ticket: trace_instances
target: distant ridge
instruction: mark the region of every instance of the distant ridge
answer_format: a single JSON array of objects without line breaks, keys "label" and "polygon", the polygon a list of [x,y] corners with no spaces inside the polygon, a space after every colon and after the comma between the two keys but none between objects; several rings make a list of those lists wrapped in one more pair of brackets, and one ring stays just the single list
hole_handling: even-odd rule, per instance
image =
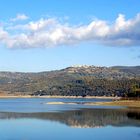
[{"label": "distant ridge", "polygon": [[83,65],[74,65],[76,66],[71,66],[64,69],[51,71],[47,71],[35,73],[28,72],[30,73],[16,72],[0,72],[0,90],[1,94],[22,94],[29,95],[27,94],[40,95],[64,95],[77,96],[81,95],[83,96],[88,95],[101,96],[105,95],[106,96],[123,96],[127,93],[133,90],[132,89],[132,88],[136,83],[139,87],[140,83],[140,66],[120,66],[106,67],[102,67]]}]

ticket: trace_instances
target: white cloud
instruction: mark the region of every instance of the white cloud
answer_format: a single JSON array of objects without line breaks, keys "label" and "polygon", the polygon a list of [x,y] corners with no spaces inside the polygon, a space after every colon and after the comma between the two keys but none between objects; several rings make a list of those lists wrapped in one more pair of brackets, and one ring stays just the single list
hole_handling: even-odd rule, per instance
[{"label": "white cloud", "polygon": [[8,33],[6,31],[5,32],[1,26],[0,29],[0,42],[7,42]]},{"label": "white cloud", "polygon": [[11,19],[11,21],[15,22],[16,21],[28,20],[26,19],[30,18],[24,14],[17,14],[17,16],[16,17]]},{"label": "white cloud", "polygon": [[[86,25],[73,25],[73,26],[66,23],[62,23],[57,20],[56,18],[42,19],[41,19],[37,21],[30,21],[29,23],[25,24],[20,24],[22,25],[17,24],[14,26],[10,27],[9,26],[10,30],[9,32],[7,26],[7,31],[1,30],[0,31],[0,41],[4,42],[9,48],[27,48],[44,47],[48,47],[66,45],[71,45],[78,44],[84,42],[97,42],[104,45],[111,46],[140,46],[140,14],[137,14],[136,17],[132,18],[133,19],[126,20],[124,15],[120,14],[117,18],[114,22],[115,23],[110,24],[106,21],[101,20],[97,19]],[[13,33],[11,29],[15,30],[13,31]]]}]

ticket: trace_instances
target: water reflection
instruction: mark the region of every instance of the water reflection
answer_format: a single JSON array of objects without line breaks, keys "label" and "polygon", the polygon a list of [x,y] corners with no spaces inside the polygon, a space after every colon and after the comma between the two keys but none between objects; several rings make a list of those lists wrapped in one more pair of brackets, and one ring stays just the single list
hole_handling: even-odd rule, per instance
[{"label": "water reflection", "polygon": [[34,113],[23,113],[5,112],[0,112],[0,119],[19,119],[24,118],[39,119],[43,120],[56,121],[60,123],[64,124],[71,127],[82,128],[88,128],[103,127],[108,125],[115,126],[120,126],[118,127],[125,126],[136,126],[140,127],[140,110],[136,110],[120,109],[80,109],[82,110],[77,110],[61,112],[52,112]]},{"label": "water reflection", "polygon": [[136,120],[140,120],[140,112],[128,112],[127,114],[128,118],[130,118]]}]

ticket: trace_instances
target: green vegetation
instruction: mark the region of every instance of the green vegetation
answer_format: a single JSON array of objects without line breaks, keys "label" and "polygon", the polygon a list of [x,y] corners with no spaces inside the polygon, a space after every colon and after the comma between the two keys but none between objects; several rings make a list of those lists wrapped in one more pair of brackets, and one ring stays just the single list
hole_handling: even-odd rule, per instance
[{"label": "green vegetation", "polygon": [[82,96],[84,97],[88,95],[89,96],[106,96],[133,97],[140,97],[140,68],[139,66],[135,67],[108,67],[110,68],[105,67],[83,66],[81,67],[68,67],[68,68],[56,71],[45,72],[37,73],[18,73],[4,72],[0,72],[0,89],[1,93],[6,93],[10,95],[14,94],[19,95],[17,94],[24,95],[28,95],[30,94],[34,96],[52,95],[71,96]]}]

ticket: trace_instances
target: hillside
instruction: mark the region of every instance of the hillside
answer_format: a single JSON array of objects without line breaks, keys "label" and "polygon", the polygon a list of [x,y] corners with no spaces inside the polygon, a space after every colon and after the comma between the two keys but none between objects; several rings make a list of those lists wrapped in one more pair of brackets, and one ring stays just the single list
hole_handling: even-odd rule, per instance
[{"label": "hillside", "polygon": [[1,94],[20,94],[25,95],[29,94],[42,96],[43,95],[63,95],[68,96],[66,95],[73,96],[84,96],[88,95],[93,96],[91,95],[98,96],[124,96],[128,93],[132,93],[133,87],[137,86],[138,89],[140,85],[140,66],[132,67],[117,66],[113,67],[102,67],[88,66],[84,65],[86,66],[74,66],[70,67],[60,70],[43,72],[35,73],[31,73],[9,72],[0,72],[0,90]]}]

